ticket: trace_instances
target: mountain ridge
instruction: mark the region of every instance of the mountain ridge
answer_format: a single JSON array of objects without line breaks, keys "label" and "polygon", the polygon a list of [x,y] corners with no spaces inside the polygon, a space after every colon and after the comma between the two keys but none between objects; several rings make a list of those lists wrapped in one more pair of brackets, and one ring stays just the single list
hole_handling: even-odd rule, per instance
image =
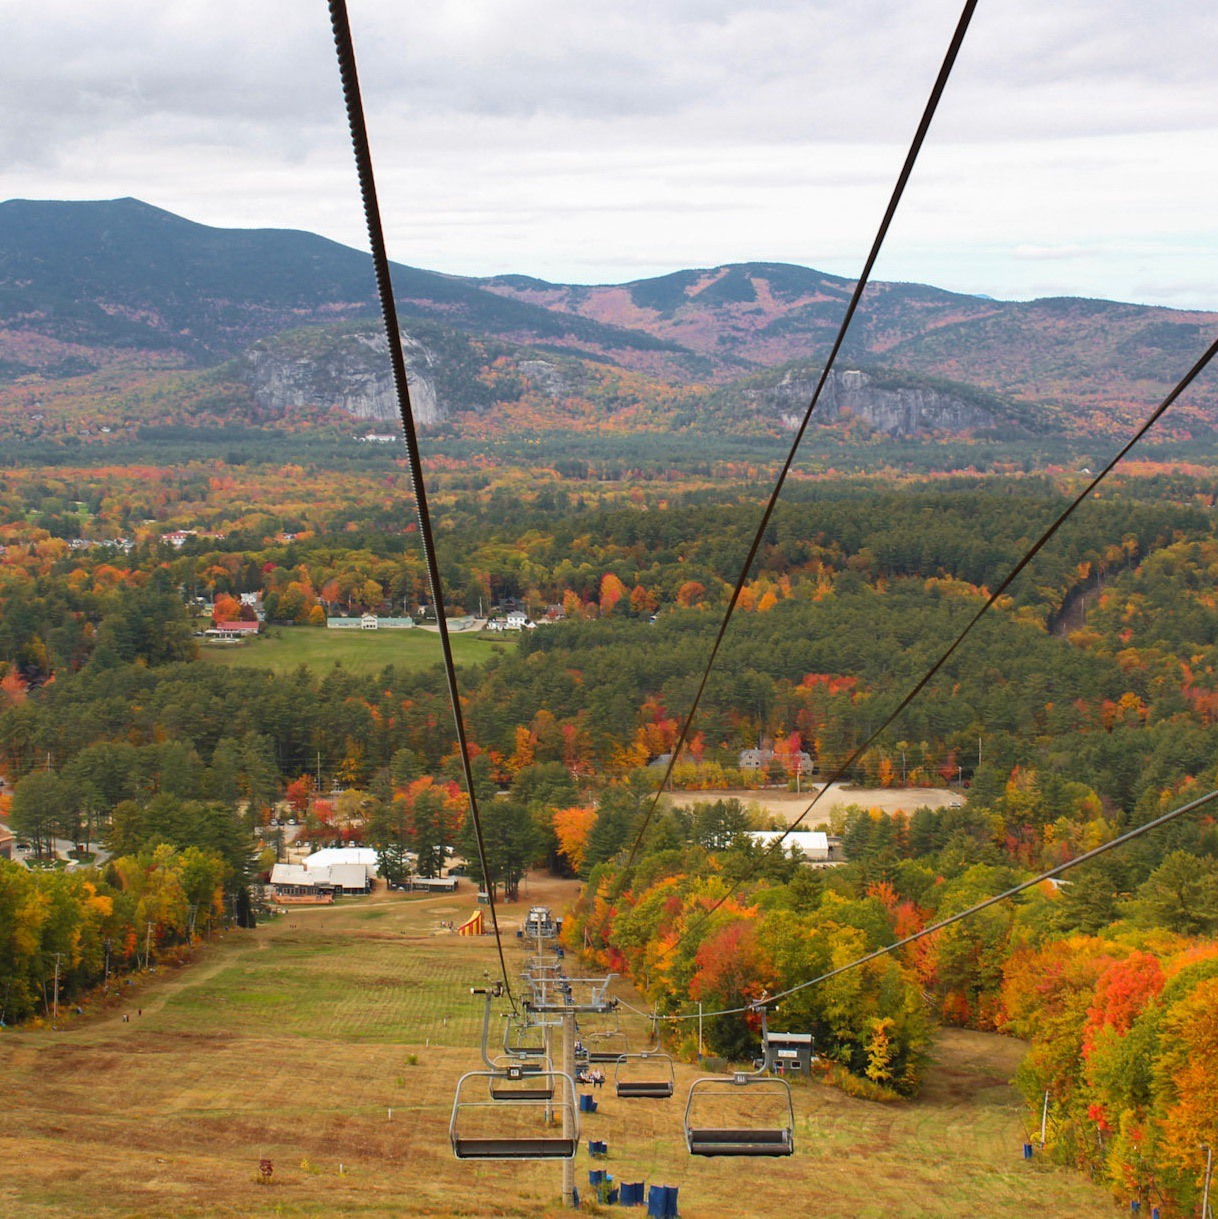
[{"label": "mountain ridge", "polygon": [[[369,255],[320,236],[292,229],[222,229],[196,223],[134,198],[90,202],[11,200],[0,204],[0,386],[51,385],[106,370],[217,368],[258,349],[264,371],[248,377],[279,401],[329,385],[325,376],[281,375],[257,346],[288,332],[374,319],[378,312]],[[665,399],[683,395],[680,419],[710,403],[709,425],[734,427],[743,417],[764,417],[775,396],[730,387],[767,370],[824,360],[855,282],[791,263],[758,261],[698,268],[608,285],[555,284],[525,274],[467,277],[394,264],[395,288],[404,329],[436,326],[520,351],[519,359],[542,367],[551,356],[567,370],[542,373],[538,399],[551,398],[554,385],[597,382],[620,416],[662,419]],[[877,281],[870,285],[840,356],[839,370],[864,372],[877,393],[890,373],[913,380],[923,403],[942,393],[965,406],[943,405],[942,419],[993,419],[1075,434],[1115,432],[1143,416],[1218,332],[1218,314],[1071,297],[1009,302],[945,291],[931,285]],[[1211,430],[1218,424],[1218,389],[1199,384],[1173,411],[1172,427]],[[490,402],[478,384],[497,375],[466,362],[464,382],[449,380],[440,397]],[[877,418],[924,418],[907,394],[905,407],[866,407]],[[998,410],[966,408],[970,389],[994,396]],[[573,373],[568,359],[599,364],[603,373]],[[335,402],[351,398],[335,387]]]}]

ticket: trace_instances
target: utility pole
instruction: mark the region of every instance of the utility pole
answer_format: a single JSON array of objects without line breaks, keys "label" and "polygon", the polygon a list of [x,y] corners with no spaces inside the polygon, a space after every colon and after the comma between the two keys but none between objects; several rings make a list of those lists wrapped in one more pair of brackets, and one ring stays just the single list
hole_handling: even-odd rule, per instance
[{"label": "utility pole", "polygon": [[149,921],[146,928],[146,939],[144,957],[144,970],[150,969],[150,951],[153,922]]},{"label": "utility pole", "polygon": [[[562,1071],[570,1080],[575,1078],[575,1012],[563,1012],[562,1019],[563,1041],[563,1060]],[[575,1173],[574,1158],[562,1160],[563,1176],[562,1191],[563,1205],[569,1208],[574,1206],[575,1188]],[[571,1104],[563,1105],[563,1137],[574,1140],[575,1135],[574,1124],[575,1118]]]},{"label": "utility pole", "polygon": [[58,1020],[59,1012],[59,990],[60,962],[63,954],[59,952],[54,953],[55,961],[54,986],[53,1016],[54,1020]]},{"label": "utility pole", "polygon": [[198,909],[198,903],[191,905],[190,921],[189,924],[189,940],[193,942],[195,931],[196,917]]},{"label": "utility pole", "polygon": [[108,987],[110,968],[110,957],[112,945],[112,941],[111,937],[106,937],[103,942],[105,953],[104,980],[104,986],[108,991]]},{"label": "utility pole", "polygon": [[1040,1145],[1043,1151],[1046,1145],[1047,1114],[1049,1105],[1050,1094],[1047,1089],[1044,1094],[1042,1110],[1042,1115],[1040,1133]]},{"label": "utility pole", "polygon": [[[546,1021],[542,1024],[543,1042],[543,1069],[553,1071],[552,1044],[552,1030],[550,1022]],[[545,1121],[548,1126],[552,1125],[554,1118],[552,1103],[547,1103],[545,1111]]]},{"label": "utility pole", "polygon": [[1206,1146],[1206,1170],[1203,1194],[1202,1213],[1202,1219],[1211,1219],[1212,1215],[1209,1202],[1210,1188],[1213,1166],[1213,1151],[1212,1146]]},{"label": "utility pole", "polygon": [[701,1000],[698,1003],[698,1052],[699,1062],[704,1056],[703,1025],[703,1004]]}]

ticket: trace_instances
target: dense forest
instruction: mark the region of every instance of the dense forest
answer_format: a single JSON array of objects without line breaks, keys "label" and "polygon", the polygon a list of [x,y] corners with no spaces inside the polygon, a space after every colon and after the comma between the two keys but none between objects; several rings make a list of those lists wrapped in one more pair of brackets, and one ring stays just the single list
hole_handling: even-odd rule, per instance
[{"label": "dense forest", "polygon": [[[588,468],[482,469],[434,458],[435,500],[448,595],[455,613],[518,607],[541,622],[461,674],[493,875],[507,897],[538,862],[588,881],[567,933],[600,963],[627,972],[665,1014],[736,1007],[849,961],[1173,808],[1218,780],[1218,610],[1213,506],[1218,480],[1195,469],[1139,469],[1087,504],[924,692],[858,762],[860,786],[955,785],[968,792],[964,807],[893,816],[864,808],[812,821],[841,836],[848,863],[820,872],[750,845],[757,814],[714,795],[686,810],[661,804],[632,869],[622,869],[692,696],[752,525],[755,470],[588,479]],[[4,819],[43,856],[54,840],[106,842],[112,862],[76,872],[0,865],[0,924],[22,929],[0,945],[0,1000],[10,1021],[44,1010],[51,963],[68,959],[60,984],[70,998],[145,955],[188,941],[228,913],[250,918],[252,883],[276,855],[265,825],[286,800],[310,841],[366,841],[378,847],[387,876],[439,870],[447,843],[470,847],[450,712],[439,670],[390,665],[370,676],[337,666],[289,671],[213,664],[201,627],[258,608],[265,632],[324,630],[328,615],[427,614],[428,594],[401,467],[386,458],[375,480],[320,466],[233,466],[220,461],[140,468],[16,470],[0,475],[0,768],[11,785]],[[812,1031],[826,1069],[841,1085],[874,1097],[916,1094],[936,1021],[1013,1032],[1033,1044],[1020,1079],[1036,1121],[1047,1090],[1053,1153],[1142,1196],[1187,1208],[1198,1186],[1195,1147],[1218,1112],[1211,1072],[1218,956],[1218,825],[1204,812],[949,931],[783,1002],[783,1024]],[[1006,475],[797,480],[770,526],[674,781],[693,791],[793,781],[801,753],[824,774],[864,742],[1061,507],[1079,476]],[[757,1031],[737,1016],[708,1021],[710,1047],[728,1057],[751,1056]],[[740,751],[762,745],[774,759],[763,771],[741,770]]]}]

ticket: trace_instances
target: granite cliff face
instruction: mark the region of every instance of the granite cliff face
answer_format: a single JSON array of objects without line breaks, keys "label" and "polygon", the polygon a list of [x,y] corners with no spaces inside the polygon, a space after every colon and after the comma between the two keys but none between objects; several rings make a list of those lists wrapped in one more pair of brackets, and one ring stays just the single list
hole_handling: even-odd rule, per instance
[{"label": "granite cliff face", "polygon": [[[302,331],[261,341],[246,351],[234,362],[234,374],[251,389],[260,407],[280,413],[304,406],[340,407],[356,418],[389,422],[400,418],[385,336],[372,328],[355,330],[333,329]],[[450,407],[437,392],[434,370],[436,355],[426,344],[402,331],[413,410],[417,422],[424,427],[444,419]]]},{"label": "granite cliff face", "polygon": [[[907,437],[933,431],[959,432],[993,427],[997,421],[993,413],[978,404],[930,386],[879,383],[868,373],[857,370],[835,371],[827,382],[817,409],[818,421],[828,424],[849,416],[863,419],[877,430],[897,437]],[[796,428],[816,387],[816,375],[787,372],[781,380],[769,388],[748,391],[748,397],[768,415],[777,414],[789,427]]]}]

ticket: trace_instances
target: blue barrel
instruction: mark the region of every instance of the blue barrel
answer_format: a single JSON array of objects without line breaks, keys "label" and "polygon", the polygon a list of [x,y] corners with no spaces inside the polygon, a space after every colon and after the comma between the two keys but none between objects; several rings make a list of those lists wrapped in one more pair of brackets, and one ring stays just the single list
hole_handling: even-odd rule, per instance
[{"label": "blue barrel", "polygon": [[565,949],[561,946],[557,946],[555,950],[556,958],[559,959],[565,959]]},{"label": "blue barrel", "polygon": [[1025,1142],[1022,1148],[1022,1156],[1024,1160],[1029,1160],[1033,1158],[1033,1144]]},{"label": "blue barrel", "polygon": [[1141,1201],[1136,1199],[1130,1201],[1130,1212],[1136,1214],[1141,1212]]},{"label": "blue barrel", "polygon": [[648,1192],[647,1206],[649,1219],[667,1219],[667,1189],[662,1186],[651,1186]]},{"label": "blue barrel", "polygon": [[589,1185],[594,1186],[599,1184],[604,1180],[605,1174],[604,1170],[597,1169],[589,1170]]},{"label": "blue barrel", "polygon": [[678,1187],[663,1187],[665,1195],[665,1215],[666,1219],[678,1219]]},{"label": "blue barrel", "polygon": [[617,1205],[619,1202],[619,1189],[611,1189],[608,1193],[606,1201],[610,1205]]},{"label": "blue barrel", "polygon": [[646,1187],[645,1181],[637,1183],[622,1183],[620,1189],[620,1201],[622,1206],[643,1206]]}]

